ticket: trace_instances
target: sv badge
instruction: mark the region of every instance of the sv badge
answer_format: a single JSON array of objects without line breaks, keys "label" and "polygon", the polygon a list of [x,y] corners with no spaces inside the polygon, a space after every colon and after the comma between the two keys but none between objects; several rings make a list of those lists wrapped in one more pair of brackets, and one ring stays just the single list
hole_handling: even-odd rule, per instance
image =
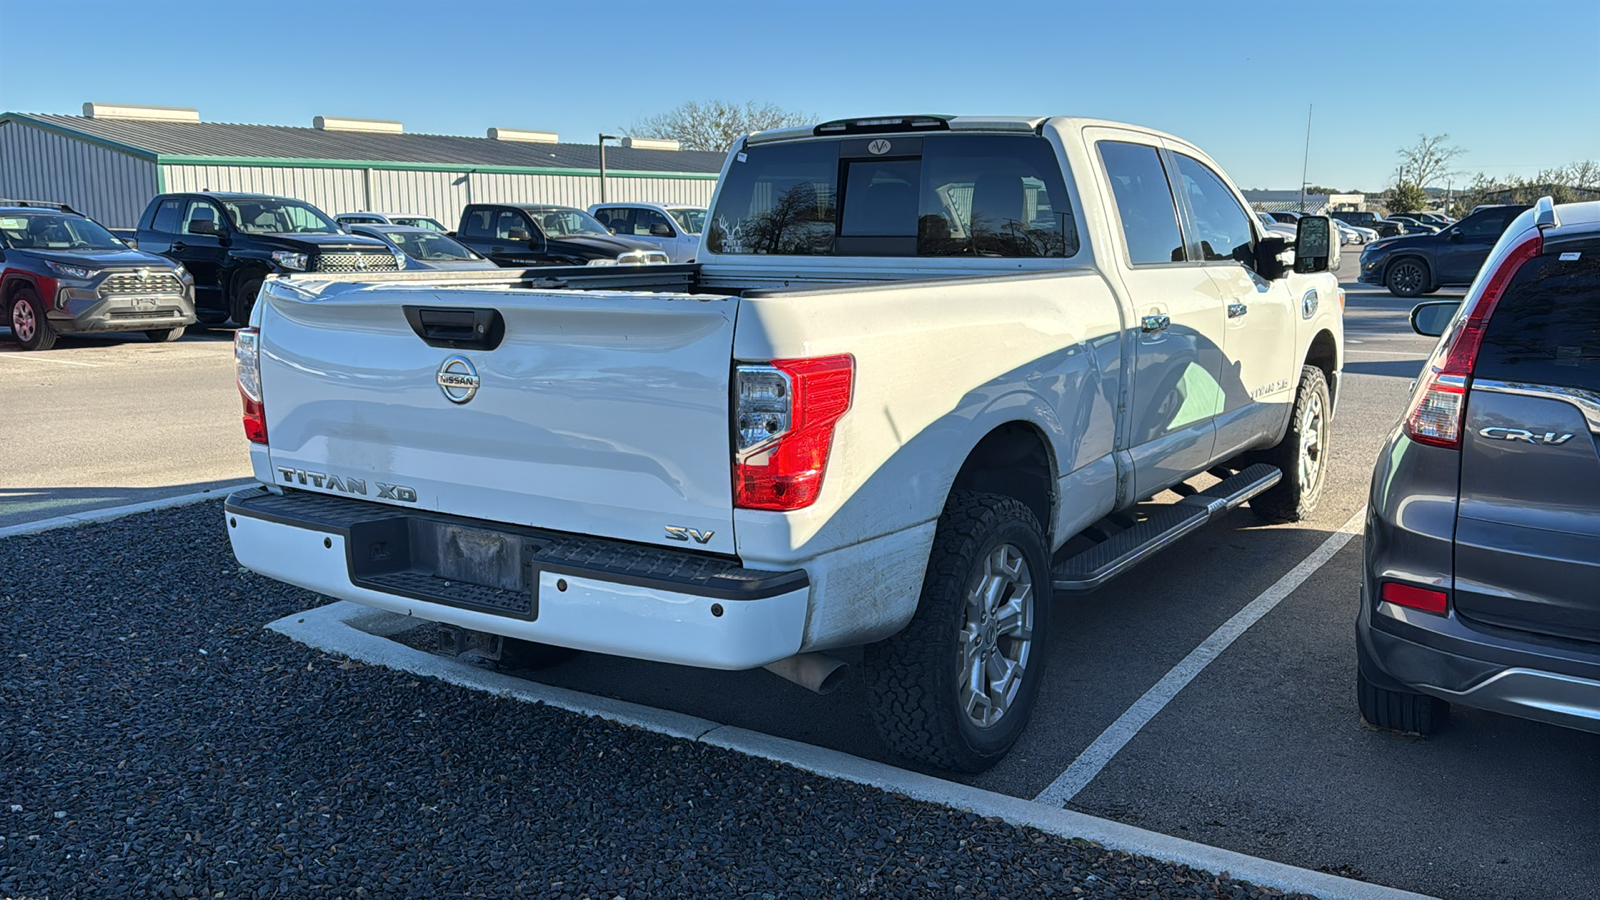
[{"label": "sv badge", "polygon": [[696,529],[678,526],[665,526],[666,535],[669,539],[686,542],[692,540],[696,543],[704,545],[708,543],[714,535],[714,531],[700,531]]}]

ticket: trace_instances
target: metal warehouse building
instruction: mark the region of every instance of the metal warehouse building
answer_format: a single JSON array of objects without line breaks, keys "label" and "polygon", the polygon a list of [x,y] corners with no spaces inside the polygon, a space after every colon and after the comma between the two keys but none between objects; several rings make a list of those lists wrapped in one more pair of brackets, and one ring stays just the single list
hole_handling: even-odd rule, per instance
[{"label": "metal warehouse building", "polygon": [[[403,133],[401,123],[317,117],[311,128],[202,122],[196,110],[87,104],[83,116],[7,113],[0,115],[0,197],[65,202],[110,227],[133,227],[154,194],[202,189],[267,193],[306,200],[330,215],[359,210],[427,214],[453,227],[469,202],[534,202],[586,207],[601,200],[600,155],[596,144],[560,143],[552,133],[491,128],[485,138]],[[655,149],[672,143],[625,139],[605,152],[607,198],[707,205],[725,155],[719,153]]]}]

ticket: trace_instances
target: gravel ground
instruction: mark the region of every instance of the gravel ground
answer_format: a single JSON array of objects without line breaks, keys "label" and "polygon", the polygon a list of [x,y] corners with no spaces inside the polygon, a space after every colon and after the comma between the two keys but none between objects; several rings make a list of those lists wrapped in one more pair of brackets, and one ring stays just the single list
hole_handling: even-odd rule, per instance
[{"label": "gravel ground", "polygon": [[0,897],[42,900],[70,897],[845,897],[1281,897],[1276,891],[822,778],[767,761],[320,655],[261,628],[267,621],[323,602],[313,595],[239,570],[229,550],[217,502],[0,542]]}]

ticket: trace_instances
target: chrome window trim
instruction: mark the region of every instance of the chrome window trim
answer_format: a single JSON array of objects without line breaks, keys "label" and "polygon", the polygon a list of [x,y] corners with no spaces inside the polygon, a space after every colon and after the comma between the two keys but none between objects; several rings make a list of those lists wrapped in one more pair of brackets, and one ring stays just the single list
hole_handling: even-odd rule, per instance
[{"label": "chrome window trim", "polygon": [[1531,397],[1569,403],[1579,409],[1583,414],[1592,433],[1600,434],[1600,393],[1583,389],[1481,379],[1474,379],[1472,389],[1496,393]]}]

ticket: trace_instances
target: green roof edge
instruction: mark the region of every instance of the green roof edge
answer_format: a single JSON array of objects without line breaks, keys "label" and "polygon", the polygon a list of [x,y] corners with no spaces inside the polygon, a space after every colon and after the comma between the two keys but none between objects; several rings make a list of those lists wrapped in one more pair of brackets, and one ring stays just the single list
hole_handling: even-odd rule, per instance
[{"label": "green roof edge", "polygon": [[[528,166],[513,166],[358,160],[220,156],[158,154],[156,160],[160,165],[214,165],[310,168],[367,169],[393,171],[416,171],[460,173],[599,176],[599,169]],[[613,169],[607,168],[606,177],[658,178],[680,180],[717,180],[718,173],[702,173]]]},{"label": "green roof edge", "polygon": [[49,132],[77,139],[151,162],[159,162],[159,155],[151,151],[100,137],[40,120],[26,114],[13,112],[0,113],[0,124],[13,121]]}]

